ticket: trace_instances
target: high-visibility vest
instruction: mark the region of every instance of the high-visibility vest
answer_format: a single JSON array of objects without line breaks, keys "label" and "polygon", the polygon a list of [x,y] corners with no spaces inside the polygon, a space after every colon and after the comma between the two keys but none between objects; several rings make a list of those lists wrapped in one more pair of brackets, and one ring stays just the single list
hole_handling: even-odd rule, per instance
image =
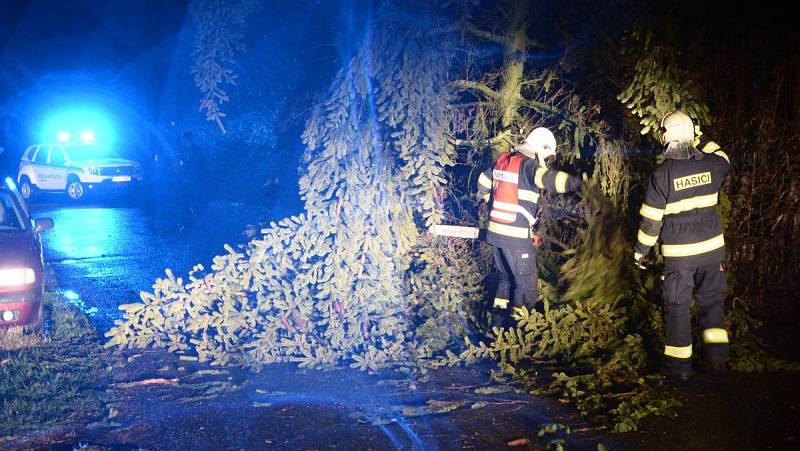
[{"label": "high-visibility vest", "polygon": [[525,156],[518,153],[507,152],[501,155],[496,163],[492,173],[493,183],[492,209],[489,215],[493,221],[505,224],[511,224],[515,222],[518,214],[523,215],[532,227],[536,222],[536,218],[527,210],[519,204],[519,180],[520,168]]}]

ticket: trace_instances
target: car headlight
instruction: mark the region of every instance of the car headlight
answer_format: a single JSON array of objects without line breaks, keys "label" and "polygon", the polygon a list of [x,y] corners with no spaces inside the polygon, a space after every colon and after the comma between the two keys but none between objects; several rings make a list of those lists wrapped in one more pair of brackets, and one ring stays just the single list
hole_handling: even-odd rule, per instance
[{"label": "car headlight", "polygon": [[99,175],[99,170],[97,167],[91,166],[88,168],[88,172],[93,175]]},{"label": "car headlight", "polygon": [[0,269],[0,286],[5,287],[30,285],[36,281],[35,271],[30,268],[12,268],[8,269]]}]

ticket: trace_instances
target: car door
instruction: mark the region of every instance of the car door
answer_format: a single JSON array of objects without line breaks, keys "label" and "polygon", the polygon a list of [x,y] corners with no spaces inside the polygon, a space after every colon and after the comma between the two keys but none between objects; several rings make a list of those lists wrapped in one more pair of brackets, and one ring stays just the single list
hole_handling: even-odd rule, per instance
[{"label": "car door", "polygon": [[33,153],[30,163],[32,182],[40,189],[48,189],[48,178],[47,169],[49,154],[49,145],[40,145]]},{"label": "car door", "polygon": [[49,185],[52,187],[50,189],[62,190],[66,188],[67,168],[67,159],[64,150],[60,146],[54,145],[50,147],[50,153],[48,163]]},{"label": "car door", "polygon": [[58,189],[58,185],[54,181],[58,176],[57,171],[53,170],[49,163],[49,158],[51,151],[51,145],[41,145],[34,159],[36,170],[36,183],[39,188],[45,190],[51,190]]}]

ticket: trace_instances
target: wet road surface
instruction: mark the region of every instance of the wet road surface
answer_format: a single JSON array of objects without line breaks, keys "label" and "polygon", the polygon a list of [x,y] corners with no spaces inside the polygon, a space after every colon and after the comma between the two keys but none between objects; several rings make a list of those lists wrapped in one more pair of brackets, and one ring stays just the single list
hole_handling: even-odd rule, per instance
[{"label": "wet road surface", "polygon": [[[554,401],[539,399],[526,393],[481,393],[478,389],[492,386],[490,371],[495,367],[442,369],[425,376],[382,373],[373,375],[347,368],[330,372],[298,369],[295,365],[267,365],[258,373],[240,369],[224,369],[221,376],[207,375],[213,371],[202,365],[179,361],[177,356],[157,350],[123,352],[122,365],[108,364],[115,382],[109,389],[109,411],[118,412],[104,422],[80,426],[73,432],[38,442],[45,449],[73,449],[82,445],[98,445],[106,449],[303,449],[504,449],[508,441],[526,437],[531,442],[520,449],[546,449],[546,441],[535,438],[542,423],[586,424]],[[174,211],[138,208],[125,202],[96,202],[74,205],[44,201],[30,205],[34,217],[52,217],[56,227],[43,236],[45,254],[63,296],[85,313],[101,335],[122,315],[119,305],[138,301],[139,291],[148,290],[167,267],[184,276],[197,262],[209,266],[212,257],[223,252],[223,244],[235,245],[247,240],[242,232],[248,225],[280,218],[288,213],[275,208],[213,201],[202,208],[192,222],[183,225]],[[563,437],[575,449],[594,449],[593,440],[585,441],[582,433]],[[135,386],[136,380],[166,380],[165,384]]]},{"label": "wet road surface", "polygon": [[224,253],[223,244],[235,246],[247,240],[242,233],[248,225],[283,216],[271,207],[227,202],[211,202],[201,206],[193,220],[183,220],[177,212],[164,209],[140,208],[123,199],[111,199],[75,205],[53,202],[47,198],[42,202],[30,205],[31,212],[35,218],[49,217],[54,220],[55,228],[43,235],[45,259],[56,274],[58,285],[65,297],[87,314],[100,333],[106,332],[123,313],[116,308],[121,304],[137,302],[141,291],[150,291],[155,278],[164,277],[164,270],[169,267],[179,276],[187,273],[195,264],[202,263],[208,267],[213,256]]},{"label": "wet road surface", "polygon": [[[539,399],[525,393],[480,393],[480,389],[496,385],[490,381],[488,366],[437,370],[423,377],[384,372],[372,375],[346,367],[332,371],[300,370],[290,364],[273,364],[258,373],[229,368],[220,374],[204,378],[200,385],[193,378],[192,364],[165,362],[162,357],[146,352],[141,354],[139,368],[154,368],[164,365],[159,373],[127,374],[126,378],[160,377],[176,381],[174,386],[154,385],[130,389],[117,386],[112,390],[119,412],[113,420],[122,426],[109,430],[101,428],[83,434],[83,442],[128,450],[133,446],[145,449],[230,450],[272,449],[281,450],[441,450],[464,449],[487,450],[506,449],[508,442],[524,438],[530,443],[517,449],[547,450],[547,440],[536,439],[540,424],[556,422],[570,423],[574,430],[581,428],[574,417],[565,416],[564,408],[553,401]],[[594,450],[598,433],[587,439],[584,433],[561,435],[568,449]],[[209,386],[213,389],[236,388],[221,395],[198,401]],[[189,368],[181,372],[174,369],[185,365]]]}]

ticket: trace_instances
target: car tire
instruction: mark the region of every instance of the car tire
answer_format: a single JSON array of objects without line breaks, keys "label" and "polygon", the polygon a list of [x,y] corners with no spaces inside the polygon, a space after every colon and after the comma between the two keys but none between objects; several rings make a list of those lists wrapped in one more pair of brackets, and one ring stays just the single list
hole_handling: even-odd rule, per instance
[{"label": "car tire", "polygon": [[39,304],[35,319],[31,323],[22,327],[25,334],[42,335],[44,332],[44,300],[42,299]]},{"label": "car tire", "polygon": [[27,201],[32,199],[36,191],[36,187],[32,184],[30,180],[27,176],[23,176],[20,180],[20,184],[19,191],[22,197]]},{"label": "car tire", "polygon": [[86,192],[84,186],[81,182],[77,177],[70,177],[67,182],[66,189],[66,193],[68,198],[72,201],[79,201],[85,196]]}]

